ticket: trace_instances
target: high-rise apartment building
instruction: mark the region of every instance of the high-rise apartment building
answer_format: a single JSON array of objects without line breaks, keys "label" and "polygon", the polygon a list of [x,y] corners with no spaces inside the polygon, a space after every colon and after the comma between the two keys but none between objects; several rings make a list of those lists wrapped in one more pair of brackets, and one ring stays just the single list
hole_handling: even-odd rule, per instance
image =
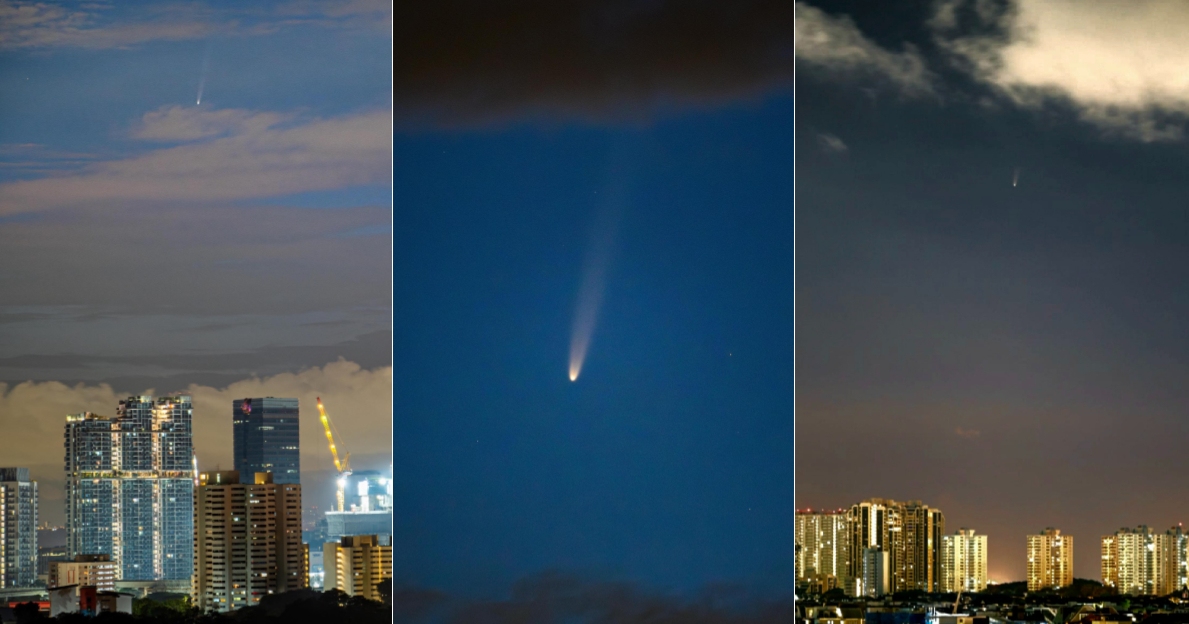
[{"label": "high-rise apartment building", "polygon": [[889,552],[873,548],[865,548],[863,552],[863,564],[862,581],[863,595],[870,597],[881,597],[891,592],[891,573]]},{"label": "high-rise apartment building", "polygon": [[88,586],[95,586],[98,591],[115,591],[115,585],[116,565],[108,555],[78,555],[71,561],[54,561],[49,563],[47,586],[53,588],[73,585]]},{"label": "high-rise apartment building", "polygon": [[0,468],[0,588],[33,587],[37,580],[37,561],[38,553],[36,529],[38,496],[37,483],[31,480],[28,468]]},{"label": "high-rise apartment building", "polygon": [[300,484],[299,425],[299,399],[266,397],[262,398],[247,398],[233,402],[233,446],[234,468],[242,474],[272,473],[274,482],[280,484]]},{"label": "high-rise apartment building", "polygon": [[264,596],[308,587],[307,548],[301,541],[301,486],[297,484],[276,484],[269,473],[256,473],[251,481],[242,484],[238,470],[200,474],[195,500],[196,530],[194,534],[195,564],[192,581],[192,604],[206,610],[225,612],[256,604]]},{"label": "high-rise apartment building", "polygon": [[1066,535],[1061,535],[1060,530],[1049,527],[1039,534],[1027,536],[1027,555],[1028,559],[1026,571],[1028,591],[1036,591],[1044,589],[1065,587],[1073,583],[1073,537]]},{"label": "high-rise apartment building", "polygon": [[1186,565],[1186,535],[1179,526],[1162,533],[1158,533],[1143,525],[1134,529],[1125,528],[1102,538],[1102,577],[1104,585],[1112,587],[1121,594],[1142,595],[1165,595],[1185,588],[1187,583],[1185,571]]},{"label": "high-rise apartment building", "polygon": [[[920,501],[899,502],[887,499],[869,499],[853,506],[848,514],[850,565],[854,579],[863,578],[864,549],[873,548],[888,552],[891,571],[890,592],[910,590],[940,591],[941,538],[944,533],[944,516],[940,510],[923,505]],[[867,592],[853,579],[845,589],[853,595],[861,595]]]},{"label": "high-rise apartment building", "polygon": [[1189,585],[1189,534],[1184,531],[1181,525],[1170,528],[1166,533],[1166,552],[1165,559],[1167,568],[1166,577],[1169,582],[1168,590],[1165,594],[1186,589]]},{"label": "high-rise apartment building", "polygon": [[797,510],[795,516],[795,543],[801,547],[797,551],[795,566],[798,581],[832,577],[839,587],[846,587],[850,576],[849,537],[846,510],[823,511],[817,510]]},{"label": "high-rise apartment building", "polygon": [[324,586],[326,590],[337,589],[349,595],[378,600],[377,584],[392,578],[392,551],[390,538],[387,545],[382,544],[377,535],[343,537],[340,542],[332,542],[324,544],[323,559],[326,572]]},{"label": "high-rise apartment building", "polygon": [[1115,535],[1102,536],[1101,543],[1101,575],[1103,584],[1117,589],[1118,577],[1118,552]]},{"label": "high-rise apartment building", "polygon": [[962,528],[952,535],[943,535],[941,547],[941,592],[978,592],[984,590],[987,585],[987,535],[975,535],[974,530]]},{"label": "high-rise apartment building", "polygon": [[180,395],[166,397],[134,396],[119,402],[114,419],[89,413],[68,416],[65,431],[66,496],[68,545],[71,556],[108,554],[117,565],[117,580],[189,580],[193,570],[193,495],[194,487],[191,397]]}]

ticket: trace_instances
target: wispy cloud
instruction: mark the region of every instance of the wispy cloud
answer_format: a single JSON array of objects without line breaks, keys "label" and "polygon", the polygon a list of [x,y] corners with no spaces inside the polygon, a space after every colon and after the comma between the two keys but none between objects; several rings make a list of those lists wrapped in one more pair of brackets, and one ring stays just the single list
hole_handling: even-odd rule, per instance
[{"label": "wispy cloud", "polygon": [[0,48],[18,49],[73,48],[94,49],[127,48],[154,41],[182,41],[200,39],[215,35],[230,36],[247,36],[267,34],[290,25],[299,24],[333,27],[379,27],[386,30],[391,21],[391,4],[374,0],[304,1],[264,4],[246,3],[233,10],[222,9],[217,11],[201,2],[175,2],[159,3],[149,8],[139,7],[136,14],[121,13],[121,6],[103,3],[34,2],[23,0],[0,0]]},{"label": "wispy cloud", "polygon": [[959,427],[955,429],[955,434],[960,437],[967,439],[973,439],[978,438],[981,434],[980,430],[968,429],[964,429]]},{"label": "wispy cloud", "polygon": [[23,170],[27,173],[48,172],[64,169],[76,168],[81,165],[98,158],[97,154],[56,150],[41,144],[27,143],[23,144],[0,144],[0,169],[15,170]]},{"label": "wispy cloud", "polygon": [[221,109],[211,110],[194,107],[168,106],[145,114],[132,133],[133,138],[159,141],[182,142],[228,135],[237,135],[259,133],[293,117],[295,115],[266,112],[256,112],[239,109]]},{"label": "wispy cloud", "polygon": [[890,52],[868,39],[847,16],[834,17],[799,0],[795,5],[795,53],[798,60],[837,75],[846,77],[863,76],[880,78],[889,81],[907,95],[923,95],[933,92],[932,77],[919,53],[910,45],[900,52]]},{"label": "wispy cloud", "polygon": [[132,135],[139,138],[176,141],[205,140],[153,151],[131,158],[93,163],[67,175],[0,184],[0,215],[82,205],[108,200],[145,201],[221,201],[266,197],[387,182],[391,175],[391,117],[386,110],[326,119],[305,119],[279,127],[275,124],[290,117],[243,111],[210,111],[194,108],[168,107],[146,115]]},{"label": "wispy cloud", "polygon": [[817,138],[819,146],[824,152],[832,154],[840,154],[848,151],[848,146],[838,137],[832,134],[826,133],[820,133]]}]

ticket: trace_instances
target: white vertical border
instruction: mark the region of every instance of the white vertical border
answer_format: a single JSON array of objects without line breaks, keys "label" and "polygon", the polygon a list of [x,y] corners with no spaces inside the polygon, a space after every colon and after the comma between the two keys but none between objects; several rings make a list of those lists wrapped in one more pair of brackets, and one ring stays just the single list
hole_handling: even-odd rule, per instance
[{"label": "white vertical border", "polygon": [[[389,128],[390,146],[390,275],[389,283],[390,293],[389,319],[390,323],[390,355],[389,359],[390,377],[390,433],[392,437],[390,441],[390,479],[394,481],[396,472],[394,460],[396,426],[395,419],[395,361],[394,357],[395,333],[394,321],[395,311],[395,286],[394,282],[395,268],[394,242],[395,238],[395,205],[394,201],[395,173],[395,139],[394,110],[395,106],[394,79],[395,62],[394,53],[394,36],[395,2],[390,2],[390,124]],[[395,542],[395,515],[399,512],[394,495],[390,503],[390,529],[389,540],[390,548]],[[389,583],[394,586],[396,561],[394,557],[392,563],[393,569]],[[395,622],[395,605],[393,600],[390,605],[391,617]],[[395,557],[397,551],[392,549]]]},{"label": "white vertical border", "polygon": [[[794,433],[793,448],[793,483],[794,515],[792,522],[794,533],[794,545],[793,558],[795,571],[797,557],[795,528],[796,524],[796,497],[795,493],[796,481],[795,467],[796,463],[796,407],[797,403],[796,364],[796,320],[797,316],[796,293],[796,243],[797,239],[796,222],[796,199],[797,193],[796,172],[796,85],[797,73],[795,68],[796,62],[796,12],[794,9],[794,53],[793,98],[793,114],[794,118],[792,147],[793,153],[792,163],[793,193],[793,231],[792,235],[793,243],[793,330],[793,403],[792,408]],[[796,618],[798,596],[796,595],[797,577],[794,570],[792,582],[794,598],[794,615]]]}]

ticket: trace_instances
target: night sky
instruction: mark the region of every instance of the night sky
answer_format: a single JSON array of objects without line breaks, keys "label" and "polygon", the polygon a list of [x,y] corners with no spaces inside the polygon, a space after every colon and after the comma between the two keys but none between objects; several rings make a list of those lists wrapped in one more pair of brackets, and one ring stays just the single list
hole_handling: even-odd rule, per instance
[{"label": "night sky", "polygon": [[[1052,525],[1075,537],[1075,576],[1099,579],[1099,538],[1124,526],[1148,525],[1161,530],[1188,518],[1185,440],[1189,430],[1189,340],[1185,320],[1189,315],[1189,218],[1186,213],[1189,158],[1183,136],[1189,93],[1183,70],[1189,53],[1180,36],[1189,22],[1189,10],[1179,2],[952,1],[871,5],[863,2],[797,2],[796,206],[797,506],[835,508],[873,497],[922,500],[945,512],[948,531],[967,526],[989,536],[989,572],[995,581],[1024,579],[1026,535]],[[756,324],[747,331],[765,335],[773,329]]]},{"label": "night sky", "polygon": [[[418,4],[395,25],[394,404],[398,502],[394,556],[398,582],[476,597],[502,596],[515,580],[553,568],[682,594],[724,582],[791,598],[793,569],[794,135],[792,4],[785,2],[542,2]],[[595,247],[605,249],[604,298],[578,381],[569,381],[571,334],[587,259]]]}]

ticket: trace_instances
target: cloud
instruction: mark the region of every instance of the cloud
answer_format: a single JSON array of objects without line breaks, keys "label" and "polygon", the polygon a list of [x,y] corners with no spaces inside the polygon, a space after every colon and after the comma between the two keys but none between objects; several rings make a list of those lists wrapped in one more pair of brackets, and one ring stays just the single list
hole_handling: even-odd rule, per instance
[{"label": "cloud", "polygon": [[832,154],[839,154],[848,151],[848,146],[839,138],[833,134],[825,133],[820,133],[817,138],[819,146],[824,152]]},{"label": "cloud", "polygon": [[968,439],[973,439],[977,438],[981,435],[981,431],[970,429],[964,429],[959,427],[955,429],[955,434],[961,437]]},{"label": "cloud", "polygon": [[449,597],[440,592],[420,588],[394,587],[394,611],[401,615],[401,620],[413,623],[445,622],[452,624],[479,622],[487,624],[532,624],[544,622],[583,622],[589,624],[677,624],[764,624],[795,621],[795,606],[792,597],[784,600],[761,597],[741,588],[723,585],[709,587],[690,599],[658,593],[629,582],[587,579],[579,575],[556,571],[547,571],[515,582],[507,600],[467,601]]},{"label": "cloud", "polygon": [[[354,456],[384,457],[391,454],[391,390],[392,370],[390,366],[368,370],[352,362],[340,361],[294,373],[285,373],[262,378],[247,378],[219,388],[194,384],[184,388],[157,389],[159,394],[180,390],[194,397],[194,441],[201,466],[232,466],[231,407],[232,400],[260,396],[296,397],[301,400],[302,418],[300,438],[303,472],[320,470],[330,462],[324,436],[316,414],[315,397],[321,396],[342,438],[335,441]],[[88,411],[113,416],[118,400],[131,394],[152,393],[148,388],[113,388],[107,385],[66,385],[59,382],[29,382],[13,385],[0,383],[0,425],[6,433],[0,439],[0,454],[8,465],[31,467],[42,492],[43,501],[61,501],[64,476],[61,445],[66,414]],[[59,506],[43,503],[43,515],[60,522],[63,513]],[[382,469],[383,466],[358,466],[362,468]]]},{"label": "cloud", "polygon": [[61,3],[0,0],[0,48],[73,47],[95,49],[121,47],[157,40],[189,40],[208,36],[220,29],[219,25],[208,21],[198,14],[197,5],[172,5],[174,11],[154,14],[137,22],[118,24],[105,23],[104,14],[108,11],[94,6],[90,8]]},{"label": "cloud", "polygon": [[[293,339],[294,318],[273,318],[231,326],[229,330],[243,327],[242,331],[224,331],[228,336],[216,336],[205,344],[206,349],[200,352],[184,351],[175,345],[187,341],[186,330],[177,329],[162,339],[173,345],[142,344],[134,345],[146,350],[156,347],[158,351],[112,354],[96,353],[104,344],[90,344],[88,353],[25,354],[0,357],[0,378],[15,381],[71,378],[80,381],[104,381],[122,378],[121,387],[176,383],[177,379],[213,378],[222,380],[256,374],[276,374],[292,367],[297,363],[330,361],[343,358],[377,364],[389,362],[392,333],[387,329],[370,331],[328,344],[269,345],[233,350],[218,349],[239,336],[250,333],[280,335]],[[123,330],[122,336],[133,333],[138,325],[161,325],[158,318],[132,317],[121,323],[106,325]],[[306,340],[324,342],[342,332],[306,330]],[[58,323],[45,329],[61,328],[59,332],[69,335],[83,334],[90,326],[77,329]],[[127,370],[156,374],[128,375]],[[168,334],[154,326],[155,334]]]},{"label": "cloud", "polygon": [[608,119],[643,118],[670,106],[712,106],[745,98],[758,97],[793,80],[793,10],[787,0],[742,0],[726,3],[703,0],[664,2],[518,0],[496,3],[462,0],[402,4],[402,17],[394,23],[394,86],[394,105],[399,117],[446,125],[486,124],[533,113],[601,122]]},{"label": "cloud", "polygon": [[167,106],[145,114],[132,133],[132,138],[162,141],[188,141],[230,134],[257,134],[293,117],[293,115],[265,112],[255,112],[239,109],[206,110],[195,107]]},{"label": "cloud", "polygon": [[25,170],[25,173],[42,171],[47,172],[64,169],[72,169],[97,158],[97,154],[56,150],[41,144],[27,143],[23,144],[0,144],[0,168],[11,170]]},{"label": "cloud", "polygon": [[876,76],[890,81],[906,95],[923,95],[933,92],[931,77],[919,53],[910,45],[902,52],[896,53],[888,51],[866,38],[847,16],[833,17],[818,9],[802,2],[795,2],[795,18],[796,56],[798,60],[812,65],[834,74],[849,76]]},{"label": "cloud", "polygon": [[1082,119],[1106,132],[1147,142],[1179,139],[1189,107],[1189,77],[1183,69],[1189,62],[1189,46],[1184,46],[1184,33],[1189,27],[1189,6],[1179,0],[1148,0],[1089,2],[1070,0],[1020,0],[1008,6],[981,0],[944,0],[938,3],[931,24],[939,42],[962,66],[1019,105],[1038,109],[1052,102],[1072,104]]},{"label": "cloud", "polygon": [[[392,213],[389,205],[331,209],[301,209],[282,205],[238,206],[204,204],[164,204],[130,205],[98,200],[84,210],[63,211],[47,210],[33,218],[0,226],[0,248],[11,261],[0,274],[4,311],[26,312],[16,306],[85,306],[85,312],[208,316],[237,315],[289,315],[346,308],[389,306],[391,289],[391,234],[347,237],[337,236],[366,226],[390,224]],[[145,289],[155,292],[151,297],[127,297],[127,284],[171,284],[184,286]],[[7,334],[3,345],[11,349],[29,333],[23,328],[17,335]],[[83,343],[94,342],[80,335]]]},{"label": "cloud", "polygon": [[290,25],[310,25],[339,28],[364,26],[385,31],[391,22],[391,4],[373,0],[359,0],[284,2],[271,6],[246,4],[233,10],[223,9],[216,11],[200,2],[173,2],[137,8],[134,15],[119,14],[116,6],[96,3],[84,4],[14,0],[0,0],[0,48],[20,49],[69,48],[96,49],[127,48],[154,41],[186,41],[216,36],[247,36],[267,34]]},{"label": "cloud", "polygon": [[170,107],[147,114],[132,134],[138,138],[178,141],[208,139],[124,159],[91,163],[67,175],[0,184],[0,215],[44,210],[57,207],[93,205],[104,200],[141,201],[221,201],[265,197],[388,182],[391,177],[391,112],[382,110],[326,119],[309,119],[277,128],[284,115],[243,111],[208,111]]}]

